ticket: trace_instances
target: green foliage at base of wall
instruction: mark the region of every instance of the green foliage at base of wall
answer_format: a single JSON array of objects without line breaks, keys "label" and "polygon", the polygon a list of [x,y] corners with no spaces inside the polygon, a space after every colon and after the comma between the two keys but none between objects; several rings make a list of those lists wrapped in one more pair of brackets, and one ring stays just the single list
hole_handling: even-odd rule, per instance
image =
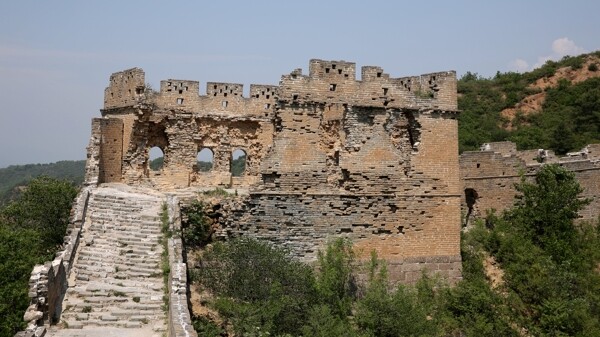
[{"label": "green foliage at base of wall", "polygon": [[[451,287],[426,274],[414,285],[402,285],[392,288],[388,281],[386,264],[374,255],[367,266],[359,266],[354,259],[350,243],[343,240],[332,241],[319,257],[315,273],[310,267],[294,260],[284,251],[263,242],[246,239],[217,244],[204,254],[196,282],[216,296],[211,304],[239,336],[491,336],[600,336],[600,275],[597,271],[600,260],[600,223],[575,225],[577,211],[588,202],[579,197],[581,189],[571,173],[558,166],[546,165],[538,174],[534,183],[521,182],[517,188],[521,194],[511,210],[501,215],[490,213],[486,222],[480,221],[462,235],[463,280]],[[498,285],[492,287],[484,261],[494,258],[505,273]],[[368,276],[364,285],[357,287],[353,281],[359,269]]]}]

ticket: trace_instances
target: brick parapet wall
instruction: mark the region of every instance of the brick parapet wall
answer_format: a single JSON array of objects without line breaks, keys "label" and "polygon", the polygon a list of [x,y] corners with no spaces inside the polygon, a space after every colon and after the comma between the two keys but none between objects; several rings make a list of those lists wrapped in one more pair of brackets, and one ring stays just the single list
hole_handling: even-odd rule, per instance
[{"label": "brick parapet wall", "polygon": [[[198,336],[192,325],[191,316],[188,306],[189,301],[188,292],[187,266],[183,256],[183,247],[181,238],[177,237],[170,237],[168,241],[169,268],[170,268],[167,287],[168,287],[169,308],[168,315],[168,325],[169,337],[196,337]],[[174,196],[168,196],[167,200],[170,230],[175,233],[181,232],[181,217],[178,198]]]}]

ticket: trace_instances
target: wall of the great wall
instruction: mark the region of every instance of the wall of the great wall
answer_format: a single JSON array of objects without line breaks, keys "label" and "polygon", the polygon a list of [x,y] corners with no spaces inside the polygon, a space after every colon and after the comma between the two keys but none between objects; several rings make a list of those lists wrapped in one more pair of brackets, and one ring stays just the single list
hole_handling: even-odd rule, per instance
[{"label": "wall of the great wall", "polygon": [[[356,66],[352,62],[311,60],[307,76],[299,68],[281,78],[280,86],[250,85],[250,97],[244,97],[242,84],[209,82],[204,95],[200,95],[200,82],[174,79],[161,81],[159,92],[150,91],[144,83],[144,72],[136,68],[113,74],[105,94],[103,118],[94,120],[89,152],[90,161],[99,163],[99,177],[92,164],[88,168],[88,183],[113,181],[105,172],[118,172],[107,167],[106,151],[121,159],[121,181],[128,184],[150,186],[163,190],[200,187],[226,187],[248,189],[248,195],[243,203],[236,203],[219,233],[223,237],[249,235],[269,240],[288,247],[299,258],[311,262],[328,241],[336,237],[352,238],[360,258],[368,258],[372,250],[388,261],[392,278],[399,281],[412,282],[420,276],[422,268],[437,271],[450,280],[460,279],[460,202],[462,191],[459,176],[456,110],[456,77],[454,72],[441,72],[412,77],[392,78],[379,67],[362,67],[360,80],[356,80]],[[101,141],[107,133],[106,124],[122,126],[122,151],[116,155],[118,141],[108,145]],[[231,177],[232,152],[242,149],[246,155],[246,168],[242,177]],[[157,171],[150,170],[148,151],[154,147],[160,148],[164,155],[164,167]],[[198,169],[198,154],[208,148],[213,155],[213,167],[208,173]]]},{"label": "wall of the great wall", "polygon": [[583,189],[582,197],[591,199],[591,203],[579,213],[581,220],[596,220],[600,215],[600,144],[590,144],[580,151],[568,154],[562,157],[557,157],[552,151],[542,150],[535,150],[517,151],[515,143],[509,142],[496,142],[482,145],[481,151],[466,152],[460,155],[460,169],[463,193],[462,200],[462,213],[467,216],[467,220],[474,217],[485,217],[487,210],[495,209],[498,213],[509,208],[513,205],[516,193],[515,184],[520,182],[522,173],[527,179],[533,179],[537,171],[542,165],[554,163],[559,164],[574,173]]}]

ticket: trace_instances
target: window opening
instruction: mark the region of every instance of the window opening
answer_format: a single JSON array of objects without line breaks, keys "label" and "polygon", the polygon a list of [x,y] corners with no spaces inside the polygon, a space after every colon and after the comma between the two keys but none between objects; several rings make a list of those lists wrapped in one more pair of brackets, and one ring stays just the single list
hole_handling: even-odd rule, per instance
[{"label": "window opening", "polygon": [[197,163],[198,171],[203,172],[208,172],[212,170],[213,164],[214,155],[212,150],[209,148],[203,148],[198,152],[197,159]]},{"label": "window opening", "polygon": [[232,154],[230,168],[232,176],[237,177],[239,177],[243,175],[246,169],[246,164],[247,156],[245,151],[241,149],[236,149],[236,150],[232,152]]},{"label": "window opening", "polygon": [[468,208],[467,213],[465,220],[465,225],[466,227],[469,223],[470,218],[472,217],[475,210],[475,206],[476,202],[479,197],[478,194],[475,189],[469,188],[468,188],[464,190],[465,196],[465,200]]},{"label": "window opening", "polygon": [[150,170],[153,171],[159,171],[163,168],[164,160],[164,154],[161,148],[160,148],[156,146],[151,148],[150,149],[148,153],[149,159],[148,161]]}]

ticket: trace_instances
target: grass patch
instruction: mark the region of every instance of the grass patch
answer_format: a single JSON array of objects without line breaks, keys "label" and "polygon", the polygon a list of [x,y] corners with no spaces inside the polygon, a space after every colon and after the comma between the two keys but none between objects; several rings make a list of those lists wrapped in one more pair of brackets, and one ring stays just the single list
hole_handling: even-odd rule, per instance
[{"label": "grass patch", "polygon": [[202,192],[202,195],[206,196],[215,197],[228,197],[234,194],[228,192],[222,188],[218,187],[212,190]]}]

